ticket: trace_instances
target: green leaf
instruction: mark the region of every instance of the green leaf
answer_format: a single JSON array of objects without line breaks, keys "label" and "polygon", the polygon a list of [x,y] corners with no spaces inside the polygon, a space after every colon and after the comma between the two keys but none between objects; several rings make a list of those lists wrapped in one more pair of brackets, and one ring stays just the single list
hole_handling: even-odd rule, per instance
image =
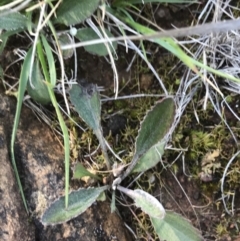
[{"label": "green leaf", "polygon": [[32,99],[41,104],[45,105],[51,102],[51,101],[48,90],[46,84],[45,82],[44,84],[44,79],[39,65],[39,61],[37,60],[36,60],[33,65],[32,76],[32,83],[34,87],[35,88],[32,88],[29,81],[28,80],[27,89],[28,93],[32,98]]},{"label": "green leaf", "polygon": [[18,12],[14,12],[3,16],[1,17],[0,15],[0,29],[4,29],[8,31],[9,30],[19,30],[19,29],[23,30],[27,28],[27,25],[29,20],[23,15]]},{"label": "green leaf", "polygon": [[107,197],[106,199],[106,195],[105,192],[104,192],[100,193],[100,194],[97,199],[96,201],[101,201],[102,202],[106,201]]},{"label": "green leaf", "polygon": [[167,210],[165,218],[161,220],[151,217],[151,221],[154,228],[156,232],[161,240],[174,241],[199,241],[203,240],[198,230],[192,226],[190,222],[180,215],[176,213]]},{"label": "green leaf", "polygon": [[[99,37],[97,33],[91,28],[85,28],[83,29],[79,29],[75,37],[79,39],[81,41],[87,41],[97,39],[99,39]],[[105,44],[101,43],[102,44],[96,44],[85,46],[84,45],[84,49],[88,52],[92,54],[95,54],[99,56],[104,56],[108,55],[108,52],[106,47]],[[111,52],[113,53],[117,48],[117,42],[112,42],[112,45],[108,44]],[[108,37],[113,37],[112,33],[106,29],[105,28],[105,32]],[[104,36],[100,28],[98,28],[98,29],[102,36]]]},{"label": "green leaf", "polygon": [[[51,56],[52,54],[51,50],[48,50],[50,47],[46,40],[44,36],[42,35],[42,39],[48,63],[48,66],[47,66],[46,60],[41,41],[38,42],[37,47],[38,58],[40,61],[44,76],[45,79],[48,84],[47,85],[48,92],[50,96],[53,107],[54,106],[57,116],[63,135],[65,160],[64,159],[65,167],[65,207],[68,207],[68,202],[69,182],[69,166],[70,152],[69,139],[68,130],[66,125],[62,116],[62,113],[59,108],[53,88],[53,86],[55,86],[56,79],[55,75],[56,75],[55,65],[50,65],[54,62],[50,59],[54,56]],[[55,36],[55,32],[53,31],[53,35]],[[50,22],[49,21],[49,26],[51,26]],[[51,68],[48,72],[48,68]]]},{"label": "green leaf", "polygon": [[73,179],[81,179],[83,177],[87,176],[91,177],[95,179],[97,179],[101,181],[101,180],[98,176],[93,174],[86,169],[82,164],[78,162],[75,167],[74,173],[73,175]]},{"label": "green leaf", "polygon": [[146,153],[141,156],[136,165],[132,171],[133,173],[136,172],[143,172],[149,169],[154,167],[161,159],[164,153],[165,141],[161,141],[149,149]]},{"label": "green leaf", "polygon": [[69,203],[68,208],[65,208],[65,201],[64,196],[53,202],[43,215],[41,220],[44,225],[50,225],[63,223],[68,221],[76,217],[85,211],[95,202],[101,193],[105,191],[108,187],[109,186],[104,186],[102,187],[96,188],[80,189],[69,194]]},{"label": "green leaf", "polygon": [[0,53],[1,55],[7,43],[9,37],[13,35],[15,35],[20,32],[22,31],[20,30],[14,30],[10,31],[3,32],[0,34],[1,38],[0,45]]},{"label": "green leaf", "polygon": [[76,110],[80,116],[86,123],[94,132],[98,139],[102,149],[102,151],[109,171],[111,166],[111,165],[108,157],[106,145],[104,139],[100,122],[101,108],[101,103],[99,93],[97,89],[97,86],[93,84],[89,84],[85,86],[84,87],[79,85],[73,85],[70,91],[69,92],[70,96],[70,100],[75,107]]},{"label": "green leaf", "polygon": [[28,214],[28,210],[26,201],[21,183],[16,164],[15,157],[14,146],[17,130],[17,129],[19,122],[21,111],[24,95],[26,88],[30,72],[31,59],[32,53],[32,48],[30,48],[24,60],[20,75],[18,91],[17,98],[17,103],[16,112],[14,117],[14,121],[11,139],[10,147],[11,159],[13,167],[16,177],[18,185],[21,195],[25,208]]},{"label": "green leaf", "polygon": [[[52,88],[55,87],[56,83],[57,75],[56,77],[56,72],[55,63],[52,51],[50,46],[46,39],[46,37],[42,34],[41,33],[41,38],[45,51],[45,52],[47,59],[48,65],[48,69],[47,73],[48,71],[50,75],[50,80],[49,80],[52,86],[51,86]],[[45,68],[47,68],[46,66]]]},{"label": "green leaf", "polygon": [[91,16],[98,7],[100,2],[100,0],[66,0],[61,3],[61,4],[57,10],[57,17],[55,21],[57,23],[63,23],[68,26],[70,25],[74,25],[82,22],[86,19]]},{"label": "green leaf", "polygon": [[138,189],[137,188],[134,192],[136,196],[135,201],[135,205],[140,208],[151,217],[153,217],[157,219],[163,219],[165,215],[165,210],[160,202],[154,197],[148,193],[142,190]]},{"label": "green leaf", "polygon": [[111,206],[110,204],[111,213],[114,213],[116,210],[116,193],[114,189],[112,193]]},{"label": "green leaf", "polygon": [[[72,40],[69,34],[61,34],[58,38],[60,44],[63,45],[71,44],[72,42]],[[74,52],[73,48],[69,48],[71,49],[63,50],[62,52],[64,60],[65,59],[71,58]]]},{"label": "green leaf", "polygon": [[169,130],[173,122],[175,114],[175,103],[173,99],[169,97],[162,100],[156,103],[154,107],[147,113],[142,123],[141,122],[141,126],[136,142],[136,147],[135,156],[139,157],[143,154],[147,152],[151,147],[155,145],[164,138],[165,135]]},{"label": "green leaf", "polygon": [[117,186],[117,188],[118,190],[123,192],[135,201],[135,205],[140,208],[151,217],[153,217],[158,220],[161,219],[163,219],[165,216],[165,210],[160,202],[154,197],[148,193],[140,189],[132,190],[125,188],[121,186]]},{"label": "green leaf", "polygon": [[69,90],[71,104],[72,103],[75,107],[75,109],[83,120],[84,120],[89,127],[94,130],[101,129],[100,122],[101,106],[99,94],[97,88],[97,86],[93,84],[88,84],[88,85],[84,87],[79,85],[73,85],[70,91]]},{"label": "green leaf", "polygon": [[[123,175],[117,178],[113,182],[113,188],[114,188],[121,183],[123,179],[127,177],[132,171],[140,159],[140,164],[133,172],[148,170],[148,162],[150,163],[149,168],[156,164],[160,160],[160,156],[163,151],[165,141],[163,139],[171,127],[174,120],[175,114],[175,103],[173,98],[168,97],[156,103],[154,107],[147,113],[141,125],[138,136],[136,142],[136,150],[132,160],[130,164],[123,174]],[[152,161],[148,160],[152,158]],[[156,151],[156,153],[153,152]]]}]

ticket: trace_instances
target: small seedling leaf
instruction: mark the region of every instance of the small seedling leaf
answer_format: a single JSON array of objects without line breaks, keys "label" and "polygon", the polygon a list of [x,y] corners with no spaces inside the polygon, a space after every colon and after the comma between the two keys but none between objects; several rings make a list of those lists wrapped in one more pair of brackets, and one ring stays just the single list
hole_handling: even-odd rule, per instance
[{"label": "small seedling leaf", "polygon": [[121,186],[117,186],[117,188],[118,190],[123,192],[135,201],[135,205],[140,208],[151,217],[153,217],[157,219],[157,220],[162,219],[165,217],[165,210],[160,202],[154,197],[148,193],[140,189],[132,190],[125,188]]},{"label": "small seedling leaf", "polygon": [[87,176],[91,177],[95,179],[101,180],[98,176],[93,174],[86,169],[82,164],[78,162],[75,167],[73,175],[73,179],[81,179],[83,177]]},{"label": "small seedling leaf", "polygon": [[[58,39],[61,45],[68,44],[72,44],[72,40],[69,34],[61,34]],[[72,48],[65,50],[62,51],[63,57],[65,59],[71,58],[74,52],[74,49]]]},{"label": "small seedling leaf", "polygon": [[162,140],[172,125],[174,119],[175,113],[175,103],[173,99],[173,98],[168,97],[156,103],[154,107],[147,113],[142,123],[141,122],[141,126],[136,142],[136,149],[135,156],[139,157],[145,153],[152,147]]},{"label": "small seedling leaf", "polygon": [[24,60],[20,76],[17,97],[17,101],[16,112],[14,118],[14,122],[12,132],[10,147],[11,159],[13,167],[16,177],[18,185],[21,195],[25,208],[27,212],[28,213],[27,203],[25,197],[23,189],[18,172],[18,171],[15,158],[15,154],[14,150],[15,150],[14,146],[17,132],[17,130],[19,123],[22,106],[24,97],[25,89],[26,91],[27,82],[29,78],[31,62],[31,58],[33,51],[32,46],[28,51],[28,52]]},{"label": "small seedling leaf", "polygon": [[101,105],[101,103],[99,93],[97,89],[97,86],[93,84],[89,84],[85,86],[75,85],[73,85],[71,90],[69,92],[70,96],[70,100],[75,107],[75,109],[90,128],[93,129],[94,133],[97,137],[101,146],[102,150],[108,169],[110,169],[110,162],[108,157],[107,150],[100,123]]},{"label": "small seedling leaf", "polygon": [[159,219],[163,219],[165,215],[165,210],[160,202],[154,197],[148,193],[140,189],[137,189],[133,191],[136,194],[135,203],[136,206],[139,207],[146,213],[151,217],[153,217]]},{"label": "small seedling leaf", "polygon": [[63,1],[57,10],[57,17],[55,21],[55,22],[59,23],[63,23],[68,26],[70,25],[74,25],[82,22],[93,14],[96,9],[98,8],[100,0],[80,0],[82,1],[76,0],[66,0],[68,1]]},{"label": "small seedling leaf", "polygon": [[152,147],[144,154],[140,158],[137,163],[132,172],[144,172],[149,169],[154,167],[161,159],[164,153],[165,141],[161,141]]},{"label": "small seedling leaf", "polygon": [[100,202],[106,201],[107,197],[106,199],[106,195],[105,192],[104,192],[100,193],[100,195],[98,197],[96,201],[102,201]]},{"label": "small seedling leaf", "polygon": [[[173,123],[175,115],[175,103],[173,98],[168,97],[156,103],[154,107],[147,113],[141,124],[141,127],[139,131],[136,143],[135,153],[132,160],[130,164],[121,177],[114,180],[113,184],[113,188],[114,188],[121,183],[123,179],[127,177],[133,170],[137,164],[139,159],[143,158],[142,159],[138,167],[133,171],[135,172],[139,171],[146,170],[148,163],[149,159],[153,158],[151,165],[149,168],[160,160],[161,160],[161,154],[163,153],[164,143],[165,142],[164,138],[167,133],[171,127]],[[156,153],[153,152],[156,151]]]},{"label": "small seedling leaf", "polygon": [[14,13],[10,13],[1,17],[0,18],[0,29],[4,29],[8,31],[9,30],[18,30],[22,29],[23,30],[27,28],[27,25],[29,20],[23,15],[18,12],[12,12]]},{"label": "small seedling leaf", "polygon": [[[75,37],[79,39],[81,41],[87,41],[91,40],[98,39],[100,38],[98,34],[91,28],[84,28],[78,30],[76,35]],[[92,54],[95,54],[99,56],[104,56],[108,55],[108,51],[105,45],[106,44],[92,44],[94,45],[84,46],[84,49],[88,52]],[[113,51],[117,49],[117,42],[113,42],[110,46],[110,44],[108,44],[111,52],[113,53]],[[112,33],[106,29],[105,28],[105,32],[108,37],[113,37]],[[100,28],[98,28],[99,33],[104,37],[104,36]]]},{"label": "small seedling leaf", "polygon": [[28,80],[27,89],[28,93],[32,98],[34,100],[39,103],[44,105],[50,103],[51,101],[48,90],[42,74],[41,71],[38,60],[36,60],[33,65],[32,76],[32,83],[34,87],[35,88],[32,88],[29,81]]},{"label": "small seedling leaf", "polygon": [[151,221],[154,228],[156,232],[161,240],[174,241],[183,241],[181,240],[188,241],[199,241],[203,240],[201,236],[199,231],[191,225],[191,223],[186,219],[180,215],[171,211],[166,211],[166,215],[165,218],[161,220],[151,217]]},{"label": "small seedling leaf", "polygon": [[51,225],[63,223],[68,221],[76,217],[81,214],[96,201],[100,194],[105,191],[108,187],[109,186],[104,186],[102,187],[96,188],[80,189],[77,191],[71,192],[69,195],[69,204],[67,210],[65,207],[65,197],[63,196],[51,204],[49,208],[47,209],[43,215],[41,220],[44,225]]},{"label": "small seedling leaf", "polygon": [[100,124],[100,118],[101,106],[99,94],[97,88],[97,86],[93,84],[88,84],[87,86],[73,85],[70,91],[69,90],[71,104],[72,103],[75,107],[75,111],[76,110],[81,118],[85,121],[88,126],[94,130],[96,130],[101,129]]}]

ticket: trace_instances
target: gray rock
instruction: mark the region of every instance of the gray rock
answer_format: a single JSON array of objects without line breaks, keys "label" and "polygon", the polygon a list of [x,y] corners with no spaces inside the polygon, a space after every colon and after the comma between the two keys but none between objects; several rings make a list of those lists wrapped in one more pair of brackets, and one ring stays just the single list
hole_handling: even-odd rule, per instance
[{"label": "gray rock", "polygon": [[9,112],[10,111],[8,98],[0,96],[0,241],[31,241],[35,240],[34,225],[30,221],[29,217],[28,217],[22,201],[13,171],[10,159],[9,158],[9,140],[11,129],[8,129],[8,124],[10,119]]}]

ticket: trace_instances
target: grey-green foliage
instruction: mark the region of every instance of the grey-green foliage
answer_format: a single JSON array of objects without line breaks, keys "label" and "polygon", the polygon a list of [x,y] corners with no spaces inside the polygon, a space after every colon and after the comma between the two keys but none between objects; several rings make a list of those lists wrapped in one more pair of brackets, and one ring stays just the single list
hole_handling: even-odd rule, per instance
[{"label": "grey-green foliage", "polygon": [[[61,45],[67,44],[71,44],[72,42],[72,40],[69,34],[62,34],[60,35],[59,35],[58,39]],[[73,56],[74,50],[72,49],[66,49],[68,50],[63,50],[63,58],[66,59],[71,58]]]},{"label": "grey-green foliage", "polygon": [[73,179],[81,179],[83,177],[89,176],[89,177],[100,180],[101,182],[101,179],[96,175],[95,175],[87,170],[82,164],[78,162],[75,167],[73,173]]},{"label": "grey-green foliage", "polygon": [[[98,34],[91,28],[83,28],[78,30],[76,35],[75,37],[79,39],[81,41],[87,41],[91,40],[98,39],[100,38]],[[88,52],[92,54],[95,54],[99,56],[104,56],[108,54],[108,51],[104,43],[100,44],[96,44],[85,46],[84,45],[84,49]],[[112,52],[117,49],[117,42],[112,42],[112,44],[108,44],[110,52],[114,53]],[[108,38],[113,37],[112,33],[106,29],[104,31]],[[105,36],[100,28],[97,28],[97,29],[103,38],[106,38],[106,36]]]},{"label": "grey-green foliage", "polygon": [[[100,4],[100,0],[80,0],[82,1],[76,0],[70,0],[62,2],[57,10],[57,17],[55,20],[56,23],[63,23],[68,26],[77,24],[82,22],[86,19],[91,16]],[[98,39],[103,35],[103,38],[110,37],[114,37],[109,30],[105,29],[103,34],[101,29],[97,27],[94,31],[92,28],[81,28],[83,29],[78,29],[77,33],[75,37],[81,41],[87,41],[91,40]],[[95,54],[99,56],[105,56],[109,53],[106,47],[106,44],[95,44],[88,46],[84,46],[85,50],[91,54]],[[116,50],[117,46],[116,42],[109,44],[108,42],[109,49],[112,53]],[[64,46],[65,42],[60,41]],[[98,31],[98,34],[95,32]]]},{"label": "grey-green foliage", "polygon": [[174,241],[200,241],[204,239],[201,236],[199,231],[193,227],[189,220],[186,219],[180,215],[171,211],[167,211],[166,214],[165,218],[161,220],[151,217],[151,221],[154,228],[156,232],[161,240]]},{"label": "grey-green foliage", "polygon": [[12,12],[14,13],[5,14],[7,15],[0,16],[0,30],[3,29],[8,31],[15,30],[23,30],[27,28],[27,25],[29,21],[27,17],[26,16],[21,14],[18,12]]},{"label": "grey-green foliage", "polygon": [[[130,164],[126,170],[123,175],[114,180],[113,187],[120,184],[122,180],[128,176],[132,171],[137,172],[144,171],[155,165],[160,161],[164,151],[165,142],[164,138],[166,134],[169,130],[174,120],[175,114],[175,103],[173,98],[168,97],[163,99],[155,104],[151,110],[147,113],[141,124],[135,146],[135,153],[132,160]],[[148,167],[148,162],[150,163]]]},{"label": "grey-green foliage", "polygon": [[154,197],[148,193],[140,189],[131,190],[120,186],[117,187],[118,190],[123,192],[130,197],[135,201],[135,205],[140,208],[151,217],[162,220],[165,216],[165,210],[160,202]]},{"label": "grey-green foliage", "polygon": [[28,93],[32,98],[34,100],[39,103],[44,105],[50,103],[51,101],[48,90],[39,65],[39,61],[36,59],[33,65],[32,72],[31,81],[32,79],[32,87],[29,80],[27,86],[27,89]]},{"label": "grey-green foliage", "polygon": [[[0,50],[0,54],[2,53],[7,43],[9,37],[18,33],[25,30],[26,29],[28,24],[30,24],[30,20],[24,15],[19,13],[20,12],[9,13],[5,15],[1,16],[1,11],[0,14],[0,29],[1,33]],[[3,30],[7,30],[5,32],[1,31]]]},{"label": "grey-green foliage", "polygon": [[[132,162],[122,176],[126,176],[132,172],[138,172],[145,171],[155,165],[161,158],[163,154],[166,142],[163,138],[170,128],[173,122],[175,113],[175,104],[173,98],[166,98],[162,101],[157,103],[147,114],[142,123],[136,143],[136,151]],[[167,212],[166,218],[164,208],[157,199],[142,190],[132,190],[117,186],[119,190],[125,193],[135,201],[135,205],[151,216],[152,223],[160,239],[166,239],[169,241],[187,240],[185,241],[201,240],[200,236],[190,223],[177,214]],[[73,192],[69,195],[69,205],[66,209],[66,199],[62,197],[50,205],[42,217],[43,224],[56,224],[68,221],[82,213],[109,187],[107,186],[94,188],[83,189]],[[79,114],[93,130],[97,136],[107,160],[108,159],[101,127],[100,122],[101,105],[99,95],[96,86],[90,85],[90,87],[82,88],[76,85],[70,92],[70,98]],[[62,2],[57,10],[57,17],[54,23],[63,23],[68,26],[77,24],[83,22],[86,18],[90,17],[100,4],[100,0],[70,0]],[[0,17],[0,29],[7,30],[2,36],[1,52],[10,36],[29,27],[34,28],[26,16],[19,13],[11,13]],[[31,77],[33,88],[28,83],[28,91],[32,98],[41,103],[49,103],[49,98],[48,93],[39,65],[38,61],[35,61]],[[21,79],[25,82],[20,87],[18,95],[18,104],[14,127],[13,136],[11,143],[11,152],[13,164],[19,183],[20,181],[17,172],[14,156],[14,141],[22,103],[23,95],[29,75],[29,69],[25,66],[30,66],[30,55],[28,54],[25,62]],[[55,87],[56,77],[55,64],[51,48],[44,36],[40,34],[47,59],[50,76],[52,86]],[[99,38],[98,34],[90,28],[79,29],[76,36],[80,41],[86,41]],[[87,52],[101,56],[108,54],[107,47],[103,44],[89,46],[84,48]],[[140,0],[132,0],[128,1],[115,1],[115,3],[131,4],[142,3]],[[92,175],[81,166],[80,169],[80,175]],[[117,47],[116,43],[108,44],[112,53]],[[112,35],[107,29],[105,32],[109,38],[113,36]],[[105,37],[103,32],[99,27],[98,31]],[[147,0],[143,2],[159,2]],[[112,208],[116,207],[113,201]],[[21,183],[19,184],[22,195]],[[175,0],[168,0],[172,2]],[[59,40],[61,43],[61,36]]]},{"label": "grey-green foliage", "polygon": [[69,203],[68,208],[65,208],[65,201],[64,196],[59,198],[59,199],[52,203],[50,206],[44,213],[41,220],[44,225],[48,225],[59,224],[67,221],[79,215],[85,211],[96,201],[100,194],[104,192],[108,187],[109,186],[101,186],[103,187],[96,188],[80,189],[76,191],[71,192],[69,195]]},{"label": "grey-green foliage", "polygon": [[76,111],[77,111],[80,116],[86,123],[90,128],[94,130],[101,129],[100,121],[101,109],[101,105],[100,100],[99,93],[97,89],[97,85],[89,84],[85,86],[81,85],[73,85],[69,92],[70,98],[70,100],[74,106]]},{"label": "grey-green foliage", "polygon": [[[156,105],[149,111],[147,113],[141,125],[136,143],[136,151],[137,161],[140,161],[140,165],[136,165],[136,171],[142,171],[148,169],[148,164],[150,161],[152,166],[157,163],[163,154],[166,141],[164,138],[172,125],[175,115],[175,104],[173,98],[165,98],[161,101],[156,103]],[[171,212],[166,212],[161,203],[156,198],[144,191],[139,189],[133,190],[128,189],[116,184],[116,188],[130,197],[134,200],[136,206],[140,208],[150,216],[152,224],[154,227],[160,239],[171,241],[200,241],[201,237],[196,229],[187,221],[179,215]],[[97,197],[108,187],[104,186],[103,189],[96,188],[90,189],[92,192],[86,192],[86,190],[81,190],[81,195],[77,194],[78,199],[74,194],[74,198],[70,193],[70,205],[68,210],[64,209],[64,205],[63,198],[53,203],[43,216],[42,222],[46,224],[52,224],[66,221],[80,214],[96,200],[97,200]],[[70,91],[70,99],[79,114],[93,130],[101,130],[100,121],[100,101],[96,86],[92,85],[85,87],[74,85]],[[113,190],[111,209],[115,211],[115,191]],[[89,174],[81,169],[81,174],[88,175]],[[128,168],[122,176],[129,174]],[[151,158],[153,158],[154,162],[151,162]],[[83,201],[79,200],[83,197]]]},{"label": "grey-green foliage", "polygon": [[136,144],[136,149],[135,156],[137,156],[137,162],[132,171],[133,172],[140,172],[145,171],[155,166],[161,159],[164,153],[165,144],[167,140],[164,140],[164,136],[169,130],[173,123],[175,116],[175,111],[176,107],[173,98],[166,98],[156,103],[154,107],[148,112],[141,125],[137,139]]},{"label": "grey-green foliage", "polygon": [[75,85],[74,84],[69,92],[71,101],[79,115],[93,131],[94,133],[97,137],[101,146],[102,150],[108,169],[110,169],[110,162],[108,157],[107,150],[105,142],[102,131],[102,128],[100,123],[101,107],[101,103],[99,93],[96,85],[90,84],[89,84],[85,86]]},{"label": "grey-green foliage", "polygon": [[14,145],[16,137],[18,125],[19,123],[22,106],[24,96],[28,80],[29,80],[31,60],[32,52],[32,48],[30,48],[27,53],[26,57],[25,57],[21,71],[19,82],[19,85],[17,99],[17,105],[16,112],[14,117],[14,121],[12,133],[10,146],[11,158],[13,167],[16,177],[18,185],[25,208],[28,213],[27,201],[26,203],[26,201],[18,172],[18,171],[15,159],[15,152]]},{"label": "grey-green foliage", "polygon": [[63,23],[68,26],[77,24],[83,22],[86,18],[90,17],[97,8],[99,6],[100,0],[64,0],[60,5],[57,10],[57,17],[55,20],[56,23]]},{"label": "grey-green foliage", "polygon": [[9,37],[18,33],[22,31],[21,28],[19,31],[19,29],[17,30],[11,30],[10,32],[10,30],[3,33],[1,33],[0,49],[0,53],[1,55],[7,43]]},{"label": "grey-green foliage", "polygon": [[146,153],[141,156],[137,162],[135,167],[133,168],[132,173],[147,171],[147,170],[152,168],[161,160],[164,153],[166,142],[167,141],[163,140],[161,141],[149,149]]},{"label": "grey-green foliage", "polygon": [[[43,34],[41,34],[41,38],[42,42],[45,52],[46,56],[47,64],[42,62],[43,65],[45,65],[44,68],[48,70],[49,74],[45,73],[47,76],[49,75],[49,79],[51,86],[51,88],[54,88],[56,84],[57,78],[57,76],[55,62],[51,47],[50,46],[46,38]],[[39,52],[43,52],[43,50],[44,49],[40,48],[42,50]],[[39,58],[40,60],[40,55]],[[39,47],[39,44],[38,45]]]},{"label": "grey-green foliage", "polygon": [[149,149],[160,141],[161,141],[164,136],[167,132],[171,126],[174,118],[175,108],[175,103],[173,99],[174,98],[166,98],[161,101],[155,104],[152,110],[149,111],[146,115],[141,125],[138,136],[136,142],[136,146],[135,155],[140,157],[142,155],[148,151]]}]

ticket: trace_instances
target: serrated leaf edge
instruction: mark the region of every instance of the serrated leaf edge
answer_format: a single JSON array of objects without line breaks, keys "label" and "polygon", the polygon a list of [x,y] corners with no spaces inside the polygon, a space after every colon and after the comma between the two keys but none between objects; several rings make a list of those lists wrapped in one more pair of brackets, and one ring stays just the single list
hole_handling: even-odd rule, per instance
[{"label": "serrated leaf edge", "polygon": [[[136,138],[135,145],[135,151],[133,159],[134,159],[135,155],[136,155],[137,145],[137,141],[139,137],[139,134],[141,130],[142,126],[142,124],[145,120],[150,112],[152,112],[155,106],[160,103],[167,99],[171,99],[175,102],[173,97],[165,97],[160,100],[155,102],[151,107],[146,113],[144,117],[140,123],[140,128],[138,130],[138,134]],[[162,139],[162,140],[165,139],[169,132],[169,129],[170,131],[172,124],[168,130],[167,130]],[[138,159],[142,156],[150,149],[155,145],[158,143],[158,142],[152,146],[146,151],[142,154],[143,155],[138,156]],[[172,123],[173,125],[173,120]],[[167,144],[167,139],[166,142]],[[160,139],[159,141],[161,141]],[[174,117],[173,118],[174,120]]]},{"label": "serrated leaf edge", "polygon": [[[61,196],[55,200],[53,202],[49,203],[48,207],[42,215],[40,220],[43,225],[46,226],[54,226],[60,224],[65,223],[75,218],[83,213],[85,212],[79,213],[62,222],[52,223],[46,223],[42,221],[43,217],[45,213],[49,208],[52,204],[60,200],[60,198],[64,197],[64,195],[63,195]],[[69,196],[71,193],[77,192],[84,189],[86,190],[100,188],[98,187],[90,187],[86,188],[80,188],[71,192],[70,194],[69,192]],[[101,188],[103,188],[102,193],[105,189],[106,191],[109,186],[107,184],[106,186],[102,186]],[[94,202],[86,206],[86,210],[91,206]],[[99,193],[98,197],[97,196],[95,201],[96,203],[97,198],[98,198],[101,193]],[[106,187],[104,188],[102,187]]]}]

